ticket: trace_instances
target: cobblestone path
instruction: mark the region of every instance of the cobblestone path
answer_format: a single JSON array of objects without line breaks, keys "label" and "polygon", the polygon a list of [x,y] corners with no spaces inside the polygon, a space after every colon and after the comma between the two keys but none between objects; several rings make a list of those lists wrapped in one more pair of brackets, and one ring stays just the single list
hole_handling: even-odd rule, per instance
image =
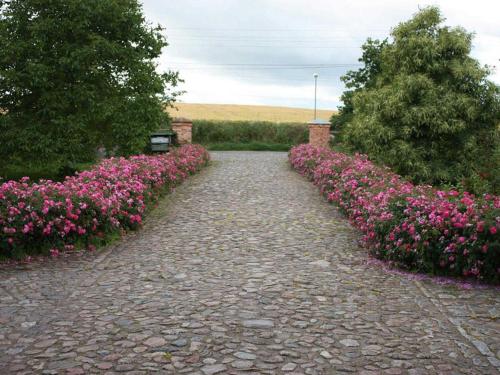
[{"label": "cobblestone path", "polygon": [[213,165],[181,186],[152,213],[143,229],[130,235],[110,249],[78,258],[59,259],[12,270],[0,270],[0,374],[21,373],[110,373],[146,374],[155,372],[169,374],[334,374],[348,372],[368,374],[496,374],[499,368],[500,338],[498,318],[500,299],[498,291],[492,288],[465,290],[428,281],[416,281],[368,263],[366,252],[355,245],[358,234],[335,209],[320,197],[315,187],[289,168],[285,153],[226,152],[213,154]]}]

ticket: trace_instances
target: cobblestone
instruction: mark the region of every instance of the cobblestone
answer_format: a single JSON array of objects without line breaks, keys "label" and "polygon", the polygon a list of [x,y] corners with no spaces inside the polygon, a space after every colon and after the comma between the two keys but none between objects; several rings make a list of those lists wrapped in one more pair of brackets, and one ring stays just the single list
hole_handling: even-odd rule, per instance
[{"label": "cobblestone", "polygon": [[285,153],[213,152],[213,165],[188,181],[166,198],[148,218],[143,228],[103,251],[0,270],[0,373],[90,374],[95,373],[170,374],[330,374],[346,372],[369,374],[497,374],[500,366],[499,292],[493,288],[462,289],[452,285],[443,285],[430,280],[418,281],[369,262],[366,251],[356,246],[359,235],[339,213],[322,199],[315,188],[288,167]]}]

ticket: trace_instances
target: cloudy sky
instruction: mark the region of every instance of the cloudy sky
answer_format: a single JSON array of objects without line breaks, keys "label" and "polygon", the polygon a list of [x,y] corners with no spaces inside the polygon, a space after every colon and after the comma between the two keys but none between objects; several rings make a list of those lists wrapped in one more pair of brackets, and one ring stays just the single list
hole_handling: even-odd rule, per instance
[{"label": "cloudy sky", "polygon": [[165,50],[159,62],[159,70],[178,69],[185,82],[182,87],[186,92],[179,101],[195,103],[259,104],[298,107],[311,107],[313,103],[314,87],[313,73],[318,72],[318,107],[324,109],[336,109],[343,86],[339,78],[346,71],[357,67],[361,44],[369,37],[382,39],[389,35],[391,28],[400,22],[409,19],[418,9],[427,5],[439,5],[450,26],[460,25],[476,33],[473,54],[483,64],[499,66],[491,78],[500,85],[500,25],[498,18],[500,7],[500,0],[422,0],[184,0],[180,1],[162,0],[143,0],[144,11],[149,22],[163,25],[170,44]]}]

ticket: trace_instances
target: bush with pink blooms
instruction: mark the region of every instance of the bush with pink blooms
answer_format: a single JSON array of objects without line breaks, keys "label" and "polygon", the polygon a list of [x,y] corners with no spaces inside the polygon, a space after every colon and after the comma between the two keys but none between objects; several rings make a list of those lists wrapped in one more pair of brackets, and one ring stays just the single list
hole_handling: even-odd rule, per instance
[{"label": "bush with pink blooms", "polygon": [[500,282],[500,197],[486,194],[480,198],[466,192],[438,190],[430,186],[412,184],[393,172],[388,168],[375,165],[364,155],[349,155],[309,145],[300,145],[290,150],[289,159],[293,167],[316,184],[328,201],[335,203],[363,233],[362,242],[375,257],[386,260],[409,270],[442,275],[465,276],[496,283]]},{"label": "bush with pink blooms", "polygon": [[124,158],[111,158],[103,161],[92,169],[67,178],[62,182],[43,180],[32,184],[27,177],[18,181],[7,181],[0,185],[0,258],[21,258],[27,255],[42,254],[56,255],[60,252],[84,248],[92,249],[109,237],[130,229],[134,229],[141,224],[146,210],[162,195],[207,164],[210,156],[203,147],[196,145],[185,145],[166,154],[153,156],[141,155]]}]

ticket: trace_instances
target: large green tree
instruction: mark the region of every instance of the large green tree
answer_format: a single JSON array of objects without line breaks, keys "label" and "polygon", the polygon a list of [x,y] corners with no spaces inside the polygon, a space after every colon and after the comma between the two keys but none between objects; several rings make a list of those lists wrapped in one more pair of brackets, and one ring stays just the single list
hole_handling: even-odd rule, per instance
[{"label": "large green tree", "polygon": [[168,124],[168,116],[163,109],[175,98],[175,92],[170,91],[177,85],[178,77],[176,72],[156,73],[156,60],[167,43],[160,26],[154,27],[146,22],[138,0],[9,0],[0,2],[0,108],[3,113],[0,117],[0,155],[3,163],[55,163],[59,165],[92,158],[98,145],[120,154],[128,154],[143,151],[149,131]]},{"label": "large green tree", "polygon": [[[462,28],[443,26],[443,19],[438,8],[430,7],[420,11],[411,19],[398,25],[392,32],[392,41],[383,47],[380,54],[380,65],[372,86],[355,91],[352,98],[353,118],[346,126],[344,138],[353,149],[367,153],[374,159],[391,166],[398,172],[412,178],[418,182],[443,183],[456,183],[465,182],[473,186],[475,181],[486,180],[495,185],[494,177],[498,172],[498,125],[500,121],[499,87],[487,79],[490,72],[470,56],[473,35]],[[497,191],[498,186],[489,186]]]},{"label": "large green tree", "polygon": [[333,129],[338,130],[342,130],[345,124],[352,120],[354,108],[352,101],[355,93],[364,89],[374,87],[377,75],[380,73],[381,57],[381,51],[387,44],[387,39],[381,41],[368,38],[366,42],[362,46],[362,55],[358,60],[362,65],[361,69],[348,71],[341,79],[347,89],[342,93],[341,100],[343,105],[338,107],[338,113],[332,115],[331,120]]}]

